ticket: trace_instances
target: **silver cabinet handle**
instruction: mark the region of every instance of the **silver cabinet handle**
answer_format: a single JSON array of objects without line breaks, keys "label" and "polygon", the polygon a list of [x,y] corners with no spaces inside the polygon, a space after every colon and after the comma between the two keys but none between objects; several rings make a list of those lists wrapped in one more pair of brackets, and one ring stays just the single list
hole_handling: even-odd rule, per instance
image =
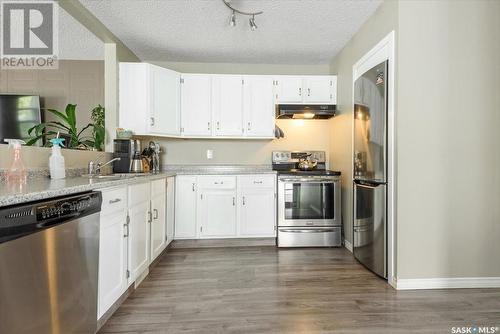
[{"label": "silver cabinet handle", "polygon": [[257,184],[261,184],[264,182],[262,181],[255,181],[252,183]]},{"label": "silver cabinet handle", "polygon": [[235,197],[232,198],[233,202],[232,203],[234,207],[235,205]]},{"label": "silver cabinet handle", "polygon": [[211,129],[210,124],[210,122],[208,122],[208,130],[210,130]]},{"label": "silver cabinet handle", "polygon": [[155,118],[153,117],[151,117],[150,120],[150,125],[153,126],[154,126],[155,122]]},{"label": "silver cabinet handle", "polygon": [[302,88],[299,88],[299,96],[302,96]]},{"label": "silver cabinet handle", "polygon": [[311,91],[309,87],[308,90],[308,96],[310,96]]},{"label": "silver cabinet handle", "polygon": [[242,199],[242,204],[245,205],[246,205],[245,198],[245,196],[243,196]]},{"label": "silver cabinet handle", "polygon": [[151,223],[153,219],[152,218],[152,212],[150,211],[148,211],[149,219],[148,223]]},{"label": "silver cabinet handle", "polygon": [[220,123],[218,120],[216,124],[217,126],[217,130],[220,130]]},{"label": "silver cabinet handle", "polygon": [[251,122],[248,122],[248,127],[247,127],[250,132],[251,129]]},{"label": "silver cabinet handle", "polygon": [[194,193],[195,189],[195,183],[192,183],[192,190]]},{"label": "silver cabinet handle", "polygon": [[115,198],[117,199],[109,200],[109,204],[112,204],[120,202],[122,200],[119,198]]},{"label": "silver cabinet handle", "polygon": [[126,234],[125,232],[124,237],[125,238],[129,237],[129,227],[128,223],[124,224],[123,225],[126,230]]},{"label": "silver cabinet handle", "polygon": [[216,185],[222,184],[221,185],[225,183],[222,181],[220,183],[216,181],[213,183]]},{"label": "silver cabinet handle", "polygon": [[152,219],[156,219],[154,220],[158,219],[158,210],[156,209],[152,210],[154,211],[154,218]]}]

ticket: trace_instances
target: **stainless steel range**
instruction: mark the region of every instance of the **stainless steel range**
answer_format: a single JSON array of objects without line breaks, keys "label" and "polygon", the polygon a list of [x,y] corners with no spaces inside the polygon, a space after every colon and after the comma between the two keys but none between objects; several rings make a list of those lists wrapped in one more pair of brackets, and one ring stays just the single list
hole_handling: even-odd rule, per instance
[{"label": "stainless steel range", "polygon": [[341,246],[341,200],[340,193],[341,187],[340,172],[326,170],[325,151],[306,151],[302,152],[276,151],[272,153],[273,170],[278,171],[278,247],[334,247]]}]

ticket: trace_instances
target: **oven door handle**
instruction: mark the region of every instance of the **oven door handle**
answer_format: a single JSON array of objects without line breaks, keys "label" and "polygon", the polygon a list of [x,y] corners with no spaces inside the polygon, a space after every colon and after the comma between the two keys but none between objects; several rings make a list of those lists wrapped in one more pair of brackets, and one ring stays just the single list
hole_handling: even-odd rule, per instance
[{"label": "oven door handle", "polygon": [[319,233],[332,232],[336,232],[341,228],[330,228],[326,229],[279,229],[280,232],[293,233]]},{"label": "oven door handle", "polygon": [[280,182],[289,183],[320,183],[325,184],[325,183],[329,184],[333,183],[338,182],[338,180],[322,179],[310,180],[312,179],[279,179]]}]

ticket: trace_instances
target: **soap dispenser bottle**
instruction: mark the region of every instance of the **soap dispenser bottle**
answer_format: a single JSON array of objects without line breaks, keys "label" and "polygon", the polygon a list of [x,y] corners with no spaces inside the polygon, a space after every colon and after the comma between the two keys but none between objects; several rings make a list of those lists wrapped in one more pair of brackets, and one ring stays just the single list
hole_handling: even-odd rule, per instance
[{"label": "soap dispenser bottle", "polygon": [[4,141],[8,143],[10,148],[12,149],[12,163],[9,169],[6,174],[6,179],[8,183],[14,184],[18,184],[20,185],[26,183],[27,173],[25,166],[22,160],[21,153],[21,145],[26,143],[24,141],[17,139],[4,139]]},{"label": "soap dispenser bottle", "polygon": [[61,148],[64,138],[57,137],[50,140],[52,144],[52,153],[49,159],[50,178],[55,179],[65,179],[65,162],[64,158],[61,153]]}]

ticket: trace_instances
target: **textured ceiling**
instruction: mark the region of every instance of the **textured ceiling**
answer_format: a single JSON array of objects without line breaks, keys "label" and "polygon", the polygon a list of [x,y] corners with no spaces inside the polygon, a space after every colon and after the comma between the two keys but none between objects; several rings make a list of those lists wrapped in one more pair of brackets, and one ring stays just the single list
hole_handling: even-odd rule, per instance
[{"label": "textured ceiling", "polygon": [[59,6],[59,27],[58,31],[59,43],[59,58],[62,59],[85,60],[104,60],[104,43],[77,21],[63,9]]},{"label": "textured ceiling", "polygon": [[263,10],[264,14],[256,16],[257,30],[252,32],[249,27],[248,18],[238,14],[236,27],[230,27],[228,23],[231,12],[220,0],[79,0],[142,60],[198,62],[267,63],[296,64],[324,64],[329,62],[342,48],[380,4],[382,0],[232,0],[232,5],[241,10]]}]

